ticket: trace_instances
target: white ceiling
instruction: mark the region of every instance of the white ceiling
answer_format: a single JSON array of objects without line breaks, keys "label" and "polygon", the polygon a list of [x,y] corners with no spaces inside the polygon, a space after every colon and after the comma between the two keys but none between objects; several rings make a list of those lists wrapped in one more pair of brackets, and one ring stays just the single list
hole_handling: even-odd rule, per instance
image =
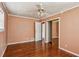
[{"label": "white ceiling", "polygon": [[65,10],[66,9],[73,7],[77,5],[79,5],[79,3],[77,2],[5,2],[5,4],[7,8],[8,13],[10,14],[22,16],[29,17],[38,18],[37,13],[37,9],[36,5],[40,4],[41,3],[44,5],[42,6],[46,11],[48,14],[49,15],[51,15]]}]

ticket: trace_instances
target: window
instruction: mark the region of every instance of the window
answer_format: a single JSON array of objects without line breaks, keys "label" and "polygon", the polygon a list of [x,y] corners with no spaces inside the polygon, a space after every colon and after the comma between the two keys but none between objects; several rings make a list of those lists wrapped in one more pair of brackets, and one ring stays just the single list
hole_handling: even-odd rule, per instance
[{"label": "window", "polygon": [[0,31],[3,31],[4,29],[4,13],[2,9],[0,9]]}]

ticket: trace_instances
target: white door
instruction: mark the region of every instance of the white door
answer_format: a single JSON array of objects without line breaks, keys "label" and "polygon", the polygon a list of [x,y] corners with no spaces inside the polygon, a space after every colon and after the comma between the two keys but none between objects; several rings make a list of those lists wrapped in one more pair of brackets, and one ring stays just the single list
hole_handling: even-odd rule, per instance
[{"label": "white door", "polygon": [[46,22],[46,41],[44,42],[48,43],[49,41],[50,36],[49,33],[50,28],[49,27],[49,22]]},{"label": "white door", "polygon": [[35,22],[35,41],[37,41],[41,40],[41,35],[42,37],[41,33],[42,35],[41,30],[41,22]]},{"label": "white door", "polygon": [[43,23],[42,26],[42,39],[46,40],[45,39],[45,23]]}]

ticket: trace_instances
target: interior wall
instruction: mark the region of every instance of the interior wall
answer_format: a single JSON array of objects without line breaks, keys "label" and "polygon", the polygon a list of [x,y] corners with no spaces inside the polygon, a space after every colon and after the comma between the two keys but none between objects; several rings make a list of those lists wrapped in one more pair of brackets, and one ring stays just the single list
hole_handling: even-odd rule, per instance
[{"label": "interior wall", "polygon": [[60,30],[60,47],[66,49],[75,53],[79,54],[79,26],[78,28],[79,22],[79,7],[76,8],[71,10],[70,10],[66,12],[62,13],[61,17]]},{"label": "interior wall", "polygon": [[4,32],[0,32],[0,56],[2,56],[4,52],[5,46],[5,41],[4,36]]},{"label": "interior wall", "polygon": [[0,56],[4,56],[3,55],[7,46],[7,34],[6,36],[7,32],[7,13],[5,11],[4,6],[3,8],[1,1],[0,3],[0,7],[3,11],[4,15],[4,28],[1,32],[0,30]]},{"label": "interior wall", "polygon": [[76,8],[69,10],[66,11],[60,14],[57,14],[53,16],[48,17],[48,19],[49,19],[59,18],[60,16],[60,48],[62,48],[66,50],[71,51],[71,52],[76,54],[79,55],[79,26],[78,28],[79,22],[79,7],[76,7]]},{"label": "interior wall", "polygon": [[52,38],[58,38],[58,25],[57,21],[52,21]]},{"label": "interior wall", "polygon": [[8,17],[8,44],[12,44],[19,43],[23,42],[21,43],[25,42],[29,42],[34,41],[34,34],[35,36],[34,31],[35,31],[34,28],[35,23],[33,19],[23,18],[10,15]]}]

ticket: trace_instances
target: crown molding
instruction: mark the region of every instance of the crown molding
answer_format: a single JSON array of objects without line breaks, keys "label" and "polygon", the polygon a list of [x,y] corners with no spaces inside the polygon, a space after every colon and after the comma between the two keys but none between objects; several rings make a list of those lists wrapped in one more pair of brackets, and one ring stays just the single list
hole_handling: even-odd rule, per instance
[{"label": "crown molding", "polygon": [[0,13],[2,13],[3,15],[4,12],[2,8],[0,8]]},{"label": "crown molding", "polygon": [[6,7],[5,6],[7,5],[4,5],[4,2],[0,2],[1,8],[5,14],[6,13],[7,13]]},{"label": "crown molding", "polygon": [[[60,14],[61,14],[68,11],[77,7],[79,7],[79,5],[75,5],[77,6],[74,6],[70,8],[68,8],[62,11],[49,15],[41,19],[46,19],[55,15]],[[18,17],[31,19],[40,20],[38,18],[28,17],[17,15],[12,14],[8,14],[8,15]]]},{"label": "crown molding", "polygon": [[4,2],[1,2],[5,12],[8,14],[8,10],[7,7]]},{"label": "crown molding", "polygon": [[74,6],[70,8],[68,8],[62,11],[49,15],[46,17],[42,19],[46,19],[55,15],[60,14],[61,14],[68,11],[73,9],[79,7],[79,5],[75,5],[77,6]]},{"label": "crown molding", "polygon": [[8,14],[8,16],[13,16],[23,18],[31,19],[38,20],[37,18],[29,17],[21,16],[12,14]]}]

